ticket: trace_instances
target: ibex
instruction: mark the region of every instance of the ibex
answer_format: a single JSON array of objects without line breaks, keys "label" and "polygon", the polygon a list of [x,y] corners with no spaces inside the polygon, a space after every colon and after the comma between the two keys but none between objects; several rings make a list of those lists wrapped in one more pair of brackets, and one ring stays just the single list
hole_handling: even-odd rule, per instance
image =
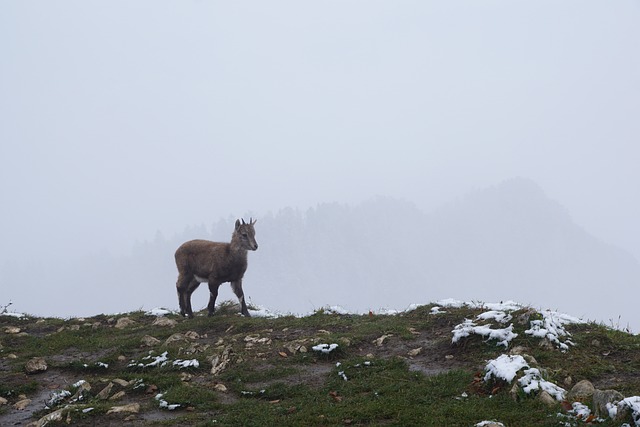
[{"label": "ibex", "polygon": [[247,224],[243,219],[235,221],[235,228],[230,243],[225,243],[202,240],[193,240],[180,245],[175,254],[175,259],[178,271],[177,290],[181,315],[193,317],[191,302],[191,296],[201,283],[207,282],[210,290],[210,297],[208,305],[208,316],[213,315],[219,287],[222,283],[229,282],[241,305],[241,313],[245,316],[250,317],[244,297],[242,286],[242,279],[247,268],[247,250],[255,251],[258,247],[255,237],[254,225],[257,221],[252,219]]}]

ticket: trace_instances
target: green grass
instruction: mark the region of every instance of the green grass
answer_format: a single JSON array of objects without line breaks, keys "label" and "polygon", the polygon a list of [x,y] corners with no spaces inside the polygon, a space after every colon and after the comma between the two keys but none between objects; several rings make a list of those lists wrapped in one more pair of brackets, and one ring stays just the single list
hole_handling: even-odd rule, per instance
[{"label": "green grass", "polygon": [[[272,319],[238,317],[235,307],[223,305],[212,318],[199,315],[192,319],[168,316],[177,322],[174,328],[153,326],[154,317],[137,312],[114,316],[101,315],[82,320],[0,318],[0,395],[9,399],[9,405],[0,408],[0,425],[21,393],[33,397],[54,380],[62,388],[83,378],[92,385],[86,401],[76,402],[71,417],[74,422],[87,425],[120,422],[128,415],[105,414],[112,406],[138,402],[149,425],[208,425],[279,426],[319,425],[470,426],[484,420],[498,420],[508,426],[559,426],[558,413],[565,413],[559,404],[550,408],[521,392],[519,402],[509,396],[510,385],[478,382],[478,377],[486,361],[506,352],[504,348],[475,335],[452,345],[451,330],[466,318],[473,319],[483,310],[464,307],[433,316],[428,305],[396,316],[372,315],[338,315],[321,311],[305,318],[287,317]],[[574,383],[584,378],[617,390],[627,396],[640,395],[640,337],[594,324],[569,326],[575,346],[565,353],[540,345],[540,339],[523,334],[530,324],[515,321],[524,310],[513,313],[514,330],[518,335],[509,348],[520,346],[537,360],[547,379],[561,385],[570,376]],[[148,354],[159,355],[166,351],[171,361],[197,359],[200,367],[183,369],[172,365],[140,368],[135,363],[149,363]],[[112,391],[126,393],[119,401],[98,400],[97,395],[108,383],[117,380],[130,381],[128,386],[115,385]],[[23,366],[30,358],[44,356],[50,368],[44,373],[25,375]],[[212,358],[228,356],[226,368],[216,377],[210,373]],[[168,346],[163,344],[172,334],[196,332],[200,338],[176,342]],[[321,343],[339,343],[339,347],[328,355],[312,351],[311,346]],[[122,316],[136,321],[134,325],[121,330],[113,327]],[[175,412],[160,408],[157,393],[170,404],[182,405]],[[161,344],[148,348],[141,343],[145,334],[157,338]],[[6,326],[19,326],[27,336],[4,333]],[[409,357],[407,351],[422,346],[421,355]],[[438,375],[426,375],[420,368],[432,368]],[[49,412],[39,407],[33,420]],[[386,334],[385,342],[379,346],[373,341]],[[307,352],[291,352],[302,344]],[[606,426],[619,425],[609,421],[598,425]],[[85,414],[80,411],[90,407],[95,409]]]}]

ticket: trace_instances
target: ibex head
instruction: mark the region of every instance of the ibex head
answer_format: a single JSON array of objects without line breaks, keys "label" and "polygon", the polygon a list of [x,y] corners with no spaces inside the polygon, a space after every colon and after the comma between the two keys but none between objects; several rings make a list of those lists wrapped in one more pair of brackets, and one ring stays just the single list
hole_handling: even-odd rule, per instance
[{"label": "ibex head", "polygon": [[251,218],[249,223],[245,223],[244,219],[240,220],[236,220],[235,225],[234,237],[238,238],[240,245],[243,249],[255,251],[259,247],[255,239],[255,233],[254,224],[258,221]]}]

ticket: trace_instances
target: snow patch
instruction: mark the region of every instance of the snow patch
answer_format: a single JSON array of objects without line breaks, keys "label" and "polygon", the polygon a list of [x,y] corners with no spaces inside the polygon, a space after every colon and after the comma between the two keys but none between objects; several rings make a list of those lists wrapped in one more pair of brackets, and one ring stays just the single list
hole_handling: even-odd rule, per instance
[{"label": "snow patch", "polygon": [[5,313],[0,313],[0,316],[7,316],[12,317],[19,318],[19,319],[28,317],[27,315],[23,313],[11,312],[3,312]]},{"label": "snow patch", "polygon": [[490,325],[476,325],[471,319],[465,319],[463,323],[455,326],[454,330],[452,331],[453,335],[452,342],[454,343],[458,342],[461,338],[467,337],[473,334],[480,335],[487,338],[487,340],[495,339],[498,340],[497,345],[503,345],[504,347],[508,347],[510,341],[517,337],[519,335],[514,333],[512,324],[505,328],[497,329],[491,329]]},{"label": "snow patch", "polygon": [[536,368],[531,368],[522,356],[518,355],[509,355],[503,354],[497,358],[488,362],[485,368],[486,373],[484,379],[485,382],[490,380],[492,377],[498,379],[511,383],[517,375],[520,370],[525,369],[524,374],[518,381],[518,383],[525,393],[529,394],[535,391],[545,391],[559,401],[565,400],[566,390],[542,378],[540,371]]},{"label": "snow patch", "polygon": [[640,396],[629,397],[624,399],[618,403],[617,408],[617,412],[620,412],[627,408],[630,410],[635,426],[640,426]]},{"label": "snow patch", "polygon": [[148,355],[141,360],[152,360],[148,363],[137,363],[133,362],[128,365],[128,367],[135,367],[144,368],[160,366],[161,367],[166,366],[169,359],[167,351],[158,356]]},{"label": "snow patch", "polygon": [[155,401],[156,399],[159,403],[159,408],[164,408],[170,410],[174,410],[181,407],[181,405],[179,404],[170,404],[165,400],[161,398],[165,395],[160,393],[155,396]]},{"label": "snow patch", "polygon": [[494,377],[511,383],[517,374],[518,371],[523,368],[528,368],[529,366],[523,357],[519,355],[514,355],[514,356],[503,354],[497,358],[488,362],[485,368],[486,374],[483,380],[487,381]]},{"label": "snow patch", "polygon": [[198,368],[199,366],[199,362],[197,359],[185,360],[178,359],[173,362],[173,366],[176,366],[182,369],[183,368],[190,368],[188,367]]},{"label": "snow patch", "polygon": [[499,323],[506,323],[512,320],[512,316],[504,311],[493,310],[485,312],[477,316],[477,320],[494,320]]},{"label": "snow patch", "polygon": [[289,314],[277,311],[273,311],[261,306],[257,306],[253,305],[253,307],[248,310],[252,317],[267,318],[275,318],[284,317],[292,314]]},{"label": "snow patch", "polygon": [[565,400],[566,390],[549,381],[543,379],[540,372],[537,368],[531,368],[524,371],[524,376],[519,379],[519,383],[525,393],[529,394],[533,391],[545,391],[559,401]]},{"label": "snow patch", "polygon": [[588,406],[587,406],[580,402],[573,402],[572,405],[572,409],[568,411],[570,413],[574,415],[579,419],[585,420],[586,419],[591,415],[591,411]]},{"label": "snow patch", "polygon": [[312,347],[312,350],[321,352],[324,354],[328,354],[335,350],[337,347],[338,349],[338,344],[332,343],[334,344],[319,344],[315,346]]},{"label": "snow patch", "polygon": [[165,308],[154,308],[144,313],[147,315],[161,317],[166,315],[175,314],[177,313],[173,311]]},{"label": "snow patch", "polygon": [[[525,331],[525,334],[540,338],[545,338],[557,346],[561,351],[566,352],[570,346],[576,345],[568,338],[572,335],[563,327],[568,324],[579,324],[584,322],[575,317],[553,311],[547,310],[539,313],[543,316],[543,320],[531,320],[531,328]],[[568,337],[562,341],[561,337]]]},{"label": "snow patch", "polygon": [[435,315],[447,313],[446,311],[441,311],[441,308],[443,308],[439,306],[435,306],[431,308],[430,313],[431,315]]}]

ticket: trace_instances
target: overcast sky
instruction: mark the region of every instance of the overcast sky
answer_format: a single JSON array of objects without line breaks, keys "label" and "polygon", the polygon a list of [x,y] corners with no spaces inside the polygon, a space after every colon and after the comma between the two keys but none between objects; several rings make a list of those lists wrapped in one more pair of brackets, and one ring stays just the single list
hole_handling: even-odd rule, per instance
[{"label": "overcast sky", "polygon": [[0,0],[0,256],[4,263],[35,261],[39,258],[73,257],[88,252],[126,253],[136,241],[152,239],[157,230],[170,235],[191,224],[210,224],[222,216],[272,212],[287,206],[305,208],[321,202],[359,202],[375,195],[400,197],[428,210],[463,194],[519,175],[536,181],[550,197],[564,205],[577,223],[596,236],[640,256],[640,24],[640,1],[498,1],[288,1],[20,1]]}]

